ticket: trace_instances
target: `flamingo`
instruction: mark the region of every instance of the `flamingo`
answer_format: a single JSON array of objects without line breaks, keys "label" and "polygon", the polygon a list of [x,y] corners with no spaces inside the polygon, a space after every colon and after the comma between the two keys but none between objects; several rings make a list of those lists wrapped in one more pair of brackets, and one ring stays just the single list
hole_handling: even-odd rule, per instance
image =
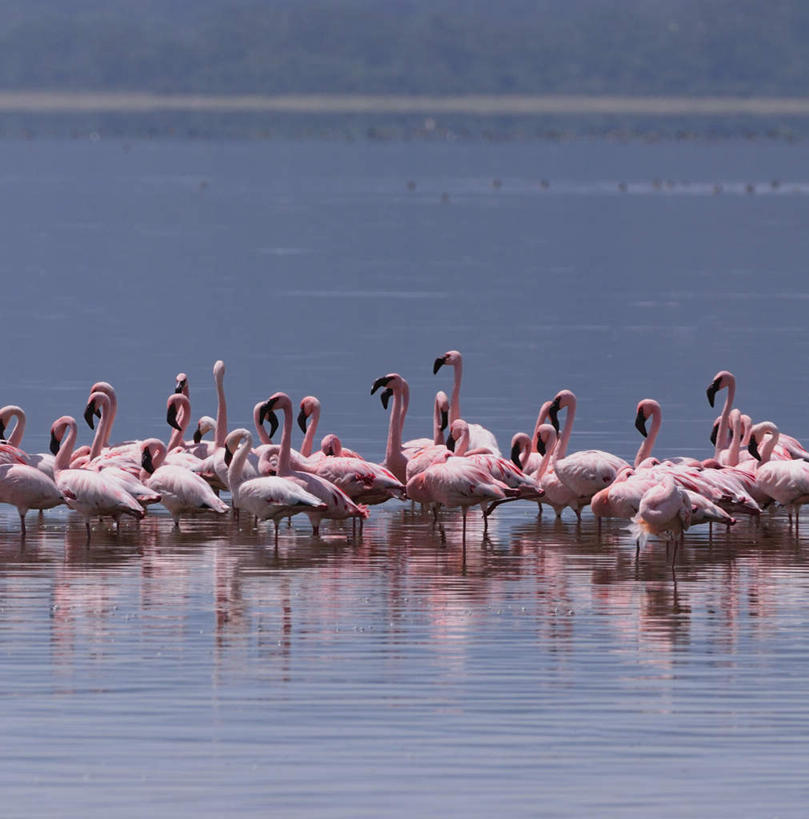
[{"label": "flamingo", "polygon": [[599,450],[582,450],[566,456],[567,448],[571,433],[576,411],[576,396],[569,390],[562,390],[555,397],[550,408],[549,413],[554,427],[558,429],[558,412],[562,409],[567,409],[564,431],[557,445],[554,461],[554,471],[558,478],[579,498],[579,508],[588,504],[591,498],[596,492],[612,483],[620,470],[628,466],[624,460],[612,454]]},{"label": "flamingo", "polygon": [[190,470],[180,465],[164,463],[167,452],[166,444],[156,438],[150,438],[141,442],[142,477],[147,486],[161,495],[161,502],[169,511],[174,522],[174,528],[180,530],[180,515],[210,512],[222,515],[228,511],[228,505],[218,498],[205,480]]},{"label": "flamingo", "polygon": [[65,498],[52,479],[42,471],[28,464],[8,463],[0,466],[0,502],[15,506],[20,516],[21,535],[24,539],[26,534],[25,515],[31,509],[45,510],[65,503]]},{"label": "flamingo", "polygon": [[[454,367],[454,382],[450,406],[449,417],[450,424],[462,416],[460,409],[460,391],[462,376],[463,364],[461,352],[452,349],[434,360],[433,371],[435,375],[444,364]],[[501,455],[495,436],[489,430],[478,424],[470,424],[470,436],[471,446],[475,449],[485,448],[497,456]]]},{"label": "flamingo", "polygon": [[[277,548],[280,520],[299,513],[313,510],[326,511],[327,505],[314,495],[304,489],[293,480],[276,476],[263,476],[246,480],[243,468],[253,442],[251,433],[243,427],[230,432],[226,439],[226,449],[228,453],[234,453],[230,461],[228,481],[231,488],[234,508],[243,509],[252,514],[259,520],[271,519],[275,527],[275,544]],[[266,459],[269,454],[265,452],[261,458]]]},{"label": "flamingo", "polygon": [[407,471],[408,457],[402,450],[402,432],[409,399],[409,387],[406,380],[397,373],[390,373],[375,380],[371,389],[371,396],[380,388],[385,388],[380,397],[385,409],[392,394],[393,404],[390,416],[385,458],[381,465],[389,470],[402,483],[407,483]]},{"label": "flamingo", "polygon": [[544,494],[542,500],[553,508],[557,518],[561,518],[564,508],[569,507],[573,509],[579,521],[581,521],[581,509],[583,505],[575,492],[565,485],[556,474],[555,465],[559,449],[556,429],[551,424],[541,424],[537,430],[536,437],[536,448],[542,459],[539,467],[533,476],[537,481]]},{"label": "flamingo", "polygon": [[434,520],[438,520],[438,511],[441,506],[449,508],[461,507],[463,518],[463,542],[465,546],[467,513],[470,506],[500,501],[516,495],[519,490],[514,490],[497,481],[488,473],[472,460],[461,458],[453,458],[445,462],[433,464],[407,481],[406,490],[409,498],[433,509]]},{"label": "flamingo", "polygon": [[630,531],[637,544],[636,554],[640,550],[641,546],[645,546],[649,536],[666,533],[676,542],[672,562],[673,566],[677,548],[677,540],[691,525],[691,503],[688,495],[669,475],[661,482],[654,485],[645,492],[640,502],[637,515],[633,518]]},{"label": "flamingo", "polygon": [[[6,444],[0,444],[0,464],[20,462],[36,468],[53,480],[53,465],[54,457],[49,453],[40,453],[30,454],[21,449],[22,440],[26,425],[26,415],[23,409],[16,405],[8,405],[0,408],[0,440],[6,439]],[[14,427],[10,436],[6,436],[7,426],[13,419]]]},{"label": "flamingo", "polygon": [[[317,452],[313,454],[312,449],[319,422],[321,410],[321,402],[314,396],[306,396],[300,401],[297,419],[299,427],[304,434],[304,438],[299,451],[302,456],[308,458],[319,458],[324,456],[326,451]],[[341,447],[341,457],[361,459],[361,456],[349,449]],[[312,423],[307,425],[310,418]]]},{"label": "flamingo", "polygon": [[120,527],[120,515],[129,515],[139,520],[146,514],[140,504],[127,492],[116,483],[99,472],[85,469],[74,469],[69,467],[72,452],[77,434],[76,420],[70,416],[61,416],[51,425],[51,452],[56,456],[54,461],[55,481],[57,487],[64,497],[68,507],[78,512],[85,520],[88,542],[91,534],[90,518],[95,517],[111,516],[116,521],[116,532]]},{"label": "flamingo", "polygon": [[511,446],[511,460],[527,474],[535,473],[539,469],[542,459],[536,448],[537,435],[539,427],[545,423],[548,417],[552,401],[546,401],[541,406],[534,428],[533,435],[529,436],[524,433],[517,433],[512,437]]},{"label": "flamingo", "polygon": [[289,396],[281,392],[277,392],[267,400],[267,411],[282,410],[284,414],[284,424],[280,449],[278,453],[277,470],[278,477],[288,478],[319,499],[326,507],[321,509],[313,509],[306,512],[312,525],[314,535],[318,536],[321,519],[343,520],[349,518],[357,518],[364,520],[369,516],[366,506],[356,504],[338,487],[321,477],[302,470],[293,470],[290,464],[292,411],[292,404]]},{"label": "flamingo", "polygon": [[449,400],[445,392],[439,390],[436,394],[434,401],[433,418],[433,439],[425,438],[410,439],[402,444],[403,450],[410,458],[415,451],[432,446],[444,446],[444,433],[449,423]]},{"label": "flamingo", "polygon": [[[775,461],[770,458],[781,434],[774,423],[764,421],[753,426],[748,452],[759,462],[755,475],[757,486],[779,504],[787,508],[791,525],[793,511],[797,530],[800,507],[809,502],[809,464],[800,459]],[[766,435],[767,440],[763,447],[759,447]]]}]

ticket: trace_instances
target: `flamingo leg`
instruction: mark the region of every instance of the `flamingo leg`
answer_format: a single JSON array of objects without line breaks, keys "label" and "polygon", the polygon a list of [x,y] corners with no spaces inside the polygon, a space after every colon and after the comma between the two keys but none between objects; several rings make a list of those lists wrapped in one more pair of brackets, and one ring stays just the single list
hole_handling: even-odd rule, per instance
[{"label": "flamingo leg", "polygon": [[21,534],[22,539],[24,539],[26,535],[25,514],[22,512],[20,512]]},{"label": "flamingo leg", "polygon": [[468,508],[463,506],[462,511],[462,517],[463,521],[462,526],[462,540],[465,545],[466,542],[466,532],[467,514]]}]

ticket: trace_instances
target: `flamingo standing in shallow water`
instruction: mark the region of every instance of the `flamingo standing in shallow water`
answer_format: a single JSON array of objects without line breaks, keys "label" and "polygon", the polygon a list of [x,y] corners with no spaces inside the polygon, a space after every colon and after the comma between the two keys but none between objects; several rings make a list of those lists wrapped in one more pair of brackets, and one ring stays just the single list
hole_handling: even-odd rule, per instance
[{"label": "flamingo standing in shallow water", "polygon": [[621,469],[629,466],[626,461],[610,453],[599,450],[582,450],[567,456],[566,454],[576,412],[576,396],[569,390],[562,390],[555,397],[550,408],[549,414],[554,427],[558,429],[558,413],[563,409],[567,410],[564,429],[557,445],[554,467],[555,474],[577,496],[579,508],[587,505],[594,494],[612,483]]},{"label": "flamingo standing in shallow water", "polygon": [[316,497],[324,504],[324,508],[306,511],[316,537],[319,533],[319,526],[322,519],[343,520],[349,518],[358,518],[362,521],[368,517],[368,512],[365,506],[355,504],[346,493],[332,483],[317,475],[300,470],[293,470],[290,463],[292,414],[292,402],[287,394],[279,392],[271,396],[267,403],[268,411],[282,410],[284,414],[284,423],[281,444],[277,464],[277,476],[292,480]]},{"label": "flamingo standing in shallow water", "polygon": [[[438,370],[444,365],[452,366],[454,370],[454,381],[449,414],[449,424],[462,417],[460,406],[460,391],[463,367],[462,354],[456,350],[451,350],[434,360],[433,373],[437,374]],[[469,424],[471,447],[475,449],[485,448],[497,456],[501,455],[495,436],[487,429],[479,424]]]},{"label": "flamingo standing in shallow water", "polygon": [[405,379],[397,373],[391,373],[377,379],[371,387],[371,396],[382,387],[381,402],[386,409],[391,396],[394,398],[390,416],[385,458],[381,464],[392,473],[402,483],[407,482],[407,472],[408,456],[402,452],[402,432],[409,399],[409,387]]},{"label": "flamingo standing in shallow water", "polygon": [[[326,511],[326,505],[320,499],[304,489],[297,482],[278,476],[263,476],[245,480],[243,468],[248,454],[252,447],[252,436],[248,430],[240,428],[230,432],[226,439],[226,451],[233,454],[229,466],[229,482],[232,494],[234,508],[243,509],[253,515],[259,520],[271,519],[275,527],[275,546],[278,546],[279,524],[281,519],[290,517],[299,513],[314,510]],[[261,459],[267,459],[270,455],[265,452]]]},{"label": "flamingo standing in shallow water", "polygon": [[55,421],[51,428],[51,450],[55,457],[54,467],[57,487],[64,497],[68,506],[79,513],[85,520],[88,542],[91,534],[90,518],[107,516],[114,518],[119,531],[121,515],[128,515],[140,520],[146,515],[140,504],[127,492],[114,482],[99,472],[85,469],[74,469],[69,467],[71,457],[77,434],[76,420],[70,416],[62,416]]},{"label": "flamingo standing in shallow water", "polygon": [[158,439],[151,438],[141,442],[143,480],[148,487],[161,495],[161,502],[170,512],[176,529],[180,529],[180,516],[205,512],[211,512],[222,515],[228,511],[228,505],[218,498],[204,479],[184,466],[164,463],[167,452],[166,445]]}]

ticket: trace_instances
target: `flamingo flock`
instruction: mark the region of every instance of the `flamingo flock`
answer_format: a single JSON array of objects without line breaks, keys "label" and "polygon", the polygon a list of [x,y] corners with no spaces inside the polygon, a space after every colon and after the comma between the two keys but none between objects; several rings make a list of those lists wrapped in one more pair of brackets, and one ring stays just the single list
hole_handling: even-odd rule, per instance
[{"label": "flamingo flock", "polygon": [[[278,391],[253,407],[254,434],[246,428],[228,430],[223,361],[212,367],[217,396],[216,417],[200,416],[190,439],[185,437],[192,421],[188,376],[180,372],[166,403],[166,420],[171,430],[167,442],[155,438],[109,443],[118,407],[113,385],[100,380],[91,386],[82,416],[95,435],[90,446],[77,447],[78,423],[67,414],[52,422],[49,453],[27,453],[22,447],[26,413],[16,404],[0,408],[0,502],[17,508],[23,538],[27,511],[46,510],[64,504],[84,519],[89,543],[93,520],[113,519],[117,532],[124,516],[140,521],[153,504],[163,504],[179,529],[182,518],[200,514],[273,521],[276,547],[281,520],[306,514],[316,537],[324,521],[351,521],[354,533],[369,516],[369,507],[393,500],[419,502],[446,539],[440,511],[461,508],[465,543],[468,509],[479,506],[485,523],[500,505],[519,501],[551,506],[558,518],[569,507],[579,520],[588,505],[596,518],[626,519],[638,550],[654,535],[677,545],[691,526],[708,523],[732,527],[741,515],[757,521],[763,510],[783,506],[797,530],[800,507],[809,502],[809,453],[794,437],[783,435],[771,421],[756,422],[733,406],[736,380],[727,370],[718,372],[705,391],[711,407],[723,390],[726,401],[710,435],[715,449],[703,459],[683,457],[658,460],[652,452],[663,421],[658,401],[645,398],[638,403],[634,423],[643,440],[632,463],[601,449],[568,452],[576,411],[576,396],[565,388],[542,405],[532,434],[516,433],[511,440],[510,460],[503,457],[493,432],[462,417],[459,405],[463,364],[461,353],[452,349],[434,360],[434,375],[447,365],[455,371],[451,393],[436,392],[431,436],[402,441],[410,395],[407,380],[396,372],[375,379],[370,389],[390,413],[384,460],[377,464],[344,447],[337,434],[328,432],[314,450],[322,406],[315,396],[305,396],[296,407],[288,395]],[[293,415],[305,437],[299,450],[292,449]],[[280,443],[272,440],[280,426]]]}]

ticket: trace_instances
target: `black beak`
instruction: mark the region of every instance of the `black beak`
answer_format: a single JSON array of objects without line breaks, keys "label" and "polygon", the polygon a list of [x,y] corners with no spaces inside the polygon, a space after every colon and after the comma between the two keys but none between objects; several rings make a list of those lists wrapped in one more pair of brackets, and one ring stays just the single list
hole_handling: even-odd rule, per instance
[{"label": "black beak", "polygon": [[552,424],[557,433],[559,433],[559,428],[558,414],[560,407],[558,399],[554,401],[549,409],[549,416]]},{"label": "black beak", "polygon": [[168,424],[173,428],[179,431],[181,428],[177,421],[177,410],[176,405],[171,403],[167,409],[166,419]]},{"label": "black beak", "polygon": [[381,401],[383,408],[387,410],[390,399],[393,394],[392,390],[388,388],[383,391],[380,396]]},{"label": "black beak", "polygon": [[706,393],[710,406],[714,407],[716,393],[718,392],[719,388],[720,379],[716,378],[707,389]]},{"label": "black beak", "polygon": [[0,439],[6,440],[5,439],[5,424],[0,419]]},{"label": "black beak", "polygon": [[279,426],[279,422],[275,411],[269,410],[266,415],[266,420],[269,420],[270,428],[269,437],[272,438]]},{"label": "black beak", "polygon": [[440,428],[442,432],[447,429],[448,423],[448,411],[442,409],[441,414],[441,424]]},{"label": "black beak", "polygon": [[544,442],[540,434],[537,435],[536,445],[537,451],[540,455],[544,457],[546,453],[546,447]]},{"label": "black beak", "polygon": [[710,437],[710,441],[715,447],[718,435],[719,424],[718,422],[713,425],[712,431]]},{"label": "black beak", "polygon": [[383,387],[387,387],[388,383],[390,382],[391,378],[387,376],[379,378],[373,383],[370,394],[373,395],[379,389]]},{"label": "black beak", "polygon": [[447,439],[446,446],[449,451],[454,452],[456,445],[456,441],[450,434]]},{"label": "black beak", "polygon": [[154,473],[154,465],[153,465],[151,453],[147,446],[143,451],[142,455],[141,464],[142,468],[150,474]]},{"label": "black beak", "polygon": [[304,434],[307,432],[307,423],[308,417],[305,412],[302,407],[297,417],[297,422],[299,427]]},{"label": "black beak", "polygon": [[178,382],[173,393],[178,394],[182,393],[183,388],[183,384],[180,382]]},{"label": "black beak", "polygon": [[233,454],[229,448],[225,446],[224,461],[225,465],[228,466],[231,464],[233,458]]},{"label": "black beak", "polygon": [[444,365],[445,361],[445,357],[440,357],[435,359],[433,367],[433,374],[437,374],[440,368]]},{"label": "black beak", "polygon": [[87,405],[83,414],[84,419],[90,428],[94,430],[94,414],[95,410],[94,403],[90,401]]},{"label": "black beak", "polygon": [[325,454],[328,456],[333,457],[334,455],[334,450],[332,446],[329,446]]},{"label": "black beak", "polygon": [[202,433],[198,425],[193,435],[193,440],[195,444],[199,444],[202,440]]},{"label": "black beak", "polygon": [[51,431],[50,441],[49,446],[50,451],[54,456],[58,454],[60,446],[60,441],[56,437],[53,431]]},{"label": "black beak", "polygon": [[760,461],[761,457],[757,447],[757,443],[754,437],[751,437],[748,447],[749,452],[756,460]]},{"label": "black beak", "polygon": [[511,460],[517,467],[521,469],[522,467],[520,460],[520,455],[521,449],[519,443],[515,443],[512,447],[511,452]]},{"label": "black beak", "polygon": [[647,436],[647,432],[645,424],[646,419],[643,413],[643,409],[639,409],[636,416],[635,423],[636,428],[645,439]]}]

